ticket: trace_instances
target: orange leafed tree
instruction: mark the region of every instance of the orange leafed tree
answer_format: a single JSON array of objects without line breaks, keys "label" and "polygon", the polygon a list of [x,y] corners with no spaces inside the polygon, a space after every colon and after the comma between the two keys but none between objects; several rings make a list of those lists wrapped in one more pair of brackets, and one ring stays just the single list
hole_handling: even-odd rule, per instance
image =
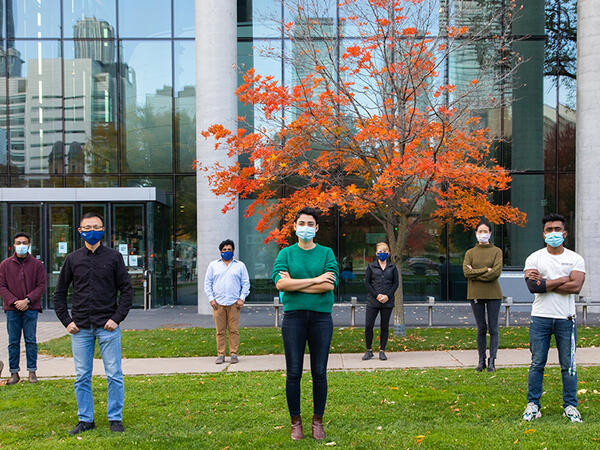
[{"label": "orange leafed tree", "polygon": [[[483,216],[495,223],[525,223],[525,214],[509,204],[493,204],[492,193],[509,189],[510,174],[492,158],[490,150],[495,137],[480,124],[481,110],[502,107],[502,96],[495,95],[509,80],[519,58],[509,52],[508,36],[496,32],[498,20],[508,20],[500,10],[489,6],[471,29],[448,11],[434,11],[427,0],[346,0],[339,5],[342,16],[336,26],[328,16],[327,0],[305,0],[286,5],[295,20],[281,25],[293,48],[285,57],[295,83],[284,86],[277,80],[248,69],[237,92],[240,101],[253,106],[261,116],[261,125],[230,131],[217,123],[201,133],[215,142],[215,150],[227,152],[236,164],[205,167],[214,193],[230,198],[225,210],[233,206],[237,197],[254,199],[245,215],[261,215],[257,230],[268,232],[266,239],[285,243],[290,236],[295,212],[304,205],[316,206],[325,212],[337,207],[341,214],[359,218],[366,215],[374,217],[385,231],[394,263],[399,267],[411,228],[426,220],[452,221],[472,226]],[[492,43],[475,52],[481,73],[459,86],[448,83],[443,71],[452,55],[467,55],[483,41]],[[404,329],[403,293],[400,287],[395,298],[395,323]],[[348,46],[335,39],[337,35],[355,35]],[[432,22],[439,32],[432,33]]]}]

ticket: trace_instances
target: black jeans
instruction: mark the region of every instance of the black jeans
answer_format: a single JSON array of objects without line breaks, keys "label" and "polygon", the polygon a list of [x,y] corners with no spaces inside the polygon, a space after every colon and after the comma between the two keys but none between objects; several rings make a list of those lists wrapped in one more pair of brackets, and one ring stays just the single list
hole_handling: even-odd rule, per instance
[{"label": "black jeans", "polygon": [[372,348],[373,330],[378,313],[380,313],[380,326],[381,330],[380,337],[380,349],[385,351],[389,335],[389,323],[393,308],[375,308],[367,304],[366,310],[365,331],[365,342],[367,350]]},{"label": "black jeans", "polygon": [[[499,341],[498,320],[501,303],[501,299],[479,299],[476,301],[470,301],[477,325],[477,345],[480,362],[485,360],[486,357],[487,331],[489,327],[490,341],[490,350],[489,354],[490,358],[496,358]],[[486,308],[487,310],[487,324],[486,321]]]},{"label": "black jeans", "polygon": [[282,323],[282,334],[286,363],[286,395],[290,416],[296,416],[301,414],[300,399],[300,385],[302,374],[305,349],[307,341],[310,354],[310,362],[313,385],[313,399],[314,415],[323,416],[325,408],[327,395],[327,365],[333,329],[332,314],[305,310],[285,311]]}]

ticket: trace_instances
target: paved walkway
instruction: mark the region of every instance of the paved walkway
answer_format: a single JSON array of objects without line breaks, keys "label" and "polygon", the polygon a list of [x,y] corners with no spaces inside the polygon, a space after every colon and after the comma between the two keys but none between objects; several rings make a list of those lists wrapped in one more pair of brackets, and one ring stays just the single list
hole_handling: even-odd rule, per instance
[{"label": "paved walkway", "polygon": [[[123,359],[123,371],[125,375],[152,375],[263,371],[281,371],[285,369],[284,355],[260,355],[258,356],[241,356],[238,364],[230,364],[228,357],[225,364],[217,365],[214,357],[152,358]],[[458,350],[456,351],[435,351],[389,352],[387,361],[381,361],[377,358],[367,361],[362,361],[361,354],[335,353],[330,355],[328,366],[329,370],[361,370],[423,368],[473,368],[478,364],[477,350]],[[38,376],[43,377],[74,377],[73,359],[40,355],[38,363]],[[528,349],[499,349],[497,364],[497,368],[512,367],[527,367],[530,362],[530,353]],[[595,348],[579,348],[577,352],[577,362],[579,366],[600,365],[600,351]],[[102,360],[94,360],[94,375],[104,375]],[[551,349],[548,364],[554,366],[558,365],[557,349]],[[310,364],[307,354],[303,368],[310,369]]]}]

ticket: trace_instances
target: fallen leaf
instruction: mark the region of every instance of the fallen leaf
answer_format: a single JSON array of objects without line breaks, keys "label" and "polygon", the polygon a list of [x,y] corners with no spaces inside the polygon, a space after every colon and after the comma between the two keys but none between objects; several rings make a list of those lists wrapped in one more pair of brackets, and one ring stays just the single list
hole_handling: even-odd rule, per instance
[{"label": "fallen leaf", "polygon": [[399,388],[394,386],[392,386],[391,385],[390,390],[399,390]]},{"label": "fallen leaf", "polygon": [[274,426],[274,429],[278,430],[284,428],[284,426],[282,425],[278,426]]},{"label": "fallen leaf", "polygon": [[526,430],[522,433],[524,434],[528,434],[536,432],[536,430],[534,429],[530,429]]}]

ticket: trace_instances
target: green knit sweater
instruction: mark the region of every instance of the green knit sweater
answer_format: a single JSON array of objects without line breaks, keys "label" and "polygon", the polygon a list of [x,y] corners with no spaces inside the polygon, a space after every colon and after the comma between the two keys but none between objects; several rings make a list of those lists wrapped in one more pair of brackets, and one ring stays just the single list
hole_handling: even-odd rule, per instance
[{"label": "green knit sweater", "polygon": [[[305,250],[295,244],[280,250],[273,267],[272,278],[275,283],[281,278],[278,272],[287,271],[292,279],[304,279],[317,277],[326,272],[334,272],[336,279],[336,285],[339,273],[338,265],[333,252],[330,248],[317,244],[313,249]],[[301,310],[309,310],[319,312],[331,312],[334,301],[334,291],[329,291],[322,293],[283,292],[282,300],[284,311]]]},{"label": "green knit sweater", "polygon": [[[463,272],[468,281],[467,295],[467,299],[502,299],[502,294],[498,279],[502,270],[502,254],[500,249],[492,244],[478,244],[466,252],[463,264]],[[472,269],[467,268],[470,265]]]}]

